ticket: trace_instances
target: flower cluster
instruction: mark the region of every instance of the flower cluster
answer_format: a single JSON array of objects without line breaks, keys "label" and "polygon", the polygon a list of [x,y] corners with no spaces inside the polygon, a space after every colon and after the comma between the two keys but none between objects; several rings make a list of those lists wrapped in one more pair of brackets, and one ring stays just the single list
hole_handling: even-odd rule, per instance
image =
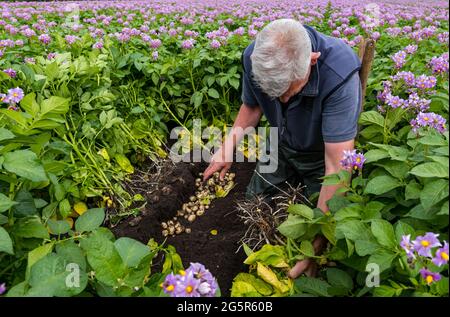
[{"label": "flower cluster", "polygon": [[399,69],[403,67],[406,62],[406,59],[407,55],[410,55],[416,52],[417,48],[417,45],[409,45],[404,48],[404,49],[397,52],[391,57],[395,64],[395,68]]},{"label": "flower cluster", "polygon": [[7,94],[0,93],[0,103],[6,103],[10,104],[8,109],[14,110],[18,110],[16,106],[15,105],[20,102],[23,98],[24,97],[24,93],[22,89],[17,87],[8,90]]},{"label": "flower cluster", "polygon": [[365,156],[361,153],[357,153],[356,150],[344,150],[343,153],[343,157],[341,161],[340,162],[341,166],[345,169],[358,170],[362,170],[363,165],[365,161]]},{"label": "flower cluster", "polygon": [[448,73],[449,69],[449,56],[448,52],[436,57],[438,56],[433,57],[429,63],[429,65],[431,69],[434,74],[441,74]]},{"label": "flower cluster", "polygon": [[441,277],[440,273],[432,272],[429,268],[431,263],[438,267],[448,264],[449,254],[449,249],[448,242],[444,240],[444,246],[438,239],[439,234],[428,232],[425,235],[416,237],[417,238],[411,242],[411,235],[406,235],[402,236],[402,240],[399,245],[405,250],[409,262],[413,265],[415,261],[419,261],[423,265],[420,270],[420,274],[427,284],[439,281]]},{"label": "flower cluster", "polygon": [[179,274],[175,275],[173,273],[169,274],[161,285],[165,293],[170,295],[172,297],[211,297],[215,296],[218,286],[216,280],[209,271],[201,263],[191,263],[189,268],[184,271],[182,270]]},{"label": "flower cluster", "polygon": [[413,132],[417,133],[418,129],[421,127],[428,127],[437,131],[442,134],[446,131],[447,131],[446,124],[446,119],[439,115],[432,112],[427,113],[421,112],[420,112],[415,119],[411,120],[410,123]]}]

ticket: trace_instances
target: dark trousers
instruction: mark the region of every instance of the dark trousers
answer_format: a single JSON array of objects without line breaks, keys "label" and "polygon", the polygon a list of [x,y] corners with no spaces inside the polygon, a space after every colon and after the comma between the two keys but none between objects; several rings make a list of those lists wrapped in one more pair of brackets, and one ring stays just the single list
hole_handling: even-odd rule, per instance
[{"label": "dark trousers", "polygon": [[[308,199],[313,200],[312,194],[320,192],[322,182],[319,178],[323,176],[325,171],[324,156],[324,152],[300,152],[290,148],[286,145],[282,143],[278,145],[278,163],[277,170],[272,173],[260,173],[260,167],[270,163],[258,161],[255,170],[247,188],[246,196],[249,200],[253,195],[257,195],[261,194],[270,196],[277,193],[278,189],[272,185],[274,185],[280,188],[285,188],[286,182],[295,187],[300,183],[306,186],[304,194]],[[270,159],[274,160],[273,154],[270,154]]]}]

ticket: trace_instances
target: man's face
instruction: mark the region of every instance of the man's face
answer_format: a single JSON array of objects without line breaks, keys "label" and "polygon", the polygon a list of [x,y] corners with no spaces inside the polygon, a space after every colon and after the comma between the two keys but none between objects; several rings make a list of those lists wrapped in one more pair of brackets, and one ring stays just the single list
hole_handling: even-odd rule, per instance
[{"label": "man's face", "polygon": [[316,64],[321,54],[320,52],[313,52],[311,55],[311,62],[306,77],[303,79],[297,80],[291,83],[290,87],[288,89],[283,95],[279,97],[279,100],[283,103],[287,103],[291,97],[299,93],[308,82],[311,71],[311,67]]},{"label": "man's face", "polygon": [[312,68],[310,68],[307,75],[305,79],[303,79],[292,82],[288,90],[281,96],[279,98],[282,103],[287,103],[291,97],[295,95],[300,92],[307,83],[309,78],[310,70]]}]

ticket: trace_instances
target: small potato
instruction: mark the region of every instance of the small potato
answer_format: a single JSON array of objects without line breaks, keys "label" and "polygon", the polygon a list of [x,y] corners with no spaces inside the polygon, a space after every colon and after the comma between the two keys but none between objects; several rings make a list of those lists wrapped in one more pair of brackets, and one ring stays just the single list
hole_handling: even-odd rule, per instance
[{"label": "small potato", "polygon": [[167,230],[163,230],[162,233],[163,236],[166,237],[169,235],[169,231]]},{"label": "small potato", "polygon": [[198,210],[196,213],[197,216],[202,216],[204,213],[204,211],[202,210]]},{"label": "small potato", "polygon": [[177,217],[173,217],[173,221],[177,221]]},{"label": "small potato", "polygon": [[174,225],[172,224],[174,224],[172,220],[168,221],[167,223],[169,227],[172,226]]},{"label": "small potato", "polygon": [[173,227],[169,227],[168,230],[170,235],[173,235],[175,231],[175,228]]},{"label": "small potato", "polygon": [[190,196],[189,200],[192,202],[195,202],[197,199],[197,197],[195,196]]},{"label": "small potato", "polygon": [[194,214],[190,215],[189,215],[187,219],[189,222],[193,222],[196,218],[196,215]]},{"label": "small potato", "polygon": [[182,229],[180,228],[176,228],[175,234],[176,233],[177,234],[181,234],[182,233]]},{"label": "small potato", "polygon": [[210,186],[214,186],[215,182],[214,179],[210,178],[209,180],[208,178],[207,185]]},{"label": "small potato", "polygon": [[186,228],[185,231],[185,232],[189,234],[190,232],[191,234],[191,229],[190,228]]},{"label": "small potato", "polygon": [[205,205],[204,209],[205,207],[205,209],[209,209],[209,205],[207,205],[209,204]]},{"label": "small potato", "polygon": [[235,177],[237,175],[234,173],[230,173],[229,176],[229,177],[232,181]]},{"label": "small potato", "polygon": [[185,220],[186,218],[187,220],[189,215],[185,214],[184,216]]},{"label": "small potato", "polygon": [[195,182],[200,183],[202,182],[201,178],[197,178],[196,177]]},{"label": "small potato", "polygon": [[198,210],[198,206],[194,206],[190,209],[194,212],[196,212]]},{"label": "small potato", "polygon": [[163,229],[166,229],[168,227],[167,223],[163,222],[162,221],[161,225]]}]

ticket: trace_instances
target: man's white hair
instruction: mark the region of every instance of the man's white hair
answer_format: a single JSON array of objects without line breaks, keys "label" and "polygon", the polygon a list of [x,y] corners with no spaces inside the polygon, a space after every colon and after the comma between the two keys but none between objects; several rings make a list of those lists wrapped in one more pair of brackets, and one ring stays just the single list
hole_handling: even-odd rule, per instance
[{"label": "man's white hair", "polygon": [[304,26],[298,21],[291,19],[280,19],[272,22],[263,28],[256,38],[254,49],[251,57],[253,77],[256,82],[266,94],[273,98],[281,97],[289,88],[292,82],[298,80],[306,78],[310,66],[311,48],[311,40]]}]

